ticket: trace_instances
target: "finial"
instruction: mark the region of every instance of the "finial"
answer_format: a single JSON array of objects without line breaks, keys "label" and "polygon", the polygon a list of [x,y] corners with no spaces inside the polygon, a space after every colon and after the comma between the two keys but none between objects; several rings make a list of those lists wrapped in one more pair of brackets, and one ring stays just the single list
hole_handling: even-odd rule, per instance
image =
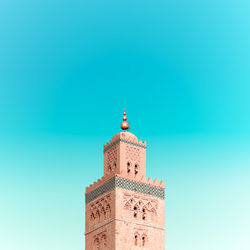
[{"label": "finial", "polygon": [[129,125],[127,121],[126,123],[127,118],[126,114],[126,110],[124,108],[124,111],[123,116],[124,114],[123,119],[123,123],[122,121],[121,126],[122,130],[128,130],[129,129]]}]

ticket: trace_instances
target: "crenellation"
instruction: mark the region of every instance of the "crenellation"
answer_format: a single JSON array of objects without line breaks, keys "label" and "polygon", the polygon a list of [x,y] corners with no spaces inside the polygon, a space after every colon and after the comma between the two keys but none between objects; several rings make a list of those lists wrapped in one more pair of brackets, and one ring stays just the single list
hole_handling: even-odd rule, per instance
[{"label": "crenellation", "polygon": [[[163,180],[159,183],[158,179],[146,178],[146,142],[138,139],[135,135],[127,131],[123,131],[114,135],[110,141],[104,145],[104,171],[102,177],[87,187],[85,195],[86,208],[85,213],[86,219],[85,227],[86,245],[85,249],[90,250],[94,249],[99,250],[156,250],[165,250],[165,183]],[[126,113],[124,113],[122,129],[129,129]]]},{"label": "crenellation", "polygon": [[121,141],[129,143],[130,142],[136,145],[137,143],[139,147],[140,146],[146,148],[146,141],[138,140],[134,135],[129,132],[122,132],[113,136],[113,138],[108,142],[104,145],[104,151],[109,147],[115,145]]},{"label": "crenellation", "polygon": [[[86,194],[94,190],[100,186],[104,183],[111,179],[115,176],[130,180],[129,175],[127,175],[124,171],[120,174],[114,173],[113,174],[108,176],[104,176],[100,179],[99,179],[92,184],[91,184],[87,187],[86,188]],[[153,183],[153,181],[151,177],[148,178],[148,181],[145,176],[141,176],[143,177],[137,179],[135,178],[132,179],[137,181],[137,182],[149,185],[156,187],[158,187],[164,189],[165,187],[164,181],[163,180],[159,183],[158,179],[156,178]]]},{"label": "crenellation", "polygon": [[165,182],[162,180],[160,183],[160,187],[164,189],[165,189]]},{"label": "crenellation", "polygon": [[157,178],[156,178],[153,183],[154,185],[159,186],[159,182]]},{"label": "crenellation", "polygon": [[86,194],[94,190],[109,180],[115,176],[115,175],[114,171],[111,175],[106,176],[102,176],[102,177],[99,182],[97,181],[96,183],[96,181],[88,186],[87,188],[86,186],[86,190],[85,192]]},{"label": "crenellation", "polygon": [[148,184],[152,184],[153,185],[154,184],[152,178],[150,176],[148,179]]}]

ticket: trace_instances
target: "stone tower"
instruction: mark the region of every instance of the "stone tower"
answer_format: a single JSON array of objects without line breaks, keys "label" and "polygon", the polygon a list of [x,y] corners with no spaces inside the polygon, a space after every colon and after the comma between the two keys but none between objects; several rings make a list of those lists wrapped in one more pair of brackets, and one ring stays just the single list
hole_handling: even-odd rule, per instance
[{"label": "stone tower", "polygon": [[[165,250],[165,204],[164,200],[165,188],[163,180],[160,184],[156,178],[153,183],[152,178],[146,179],[146,142],[139,141],[136,136],[128,131],[124,131],[116,134],[104,147],[104,176],[96,182],[86,188],[85,201],[86,201],[85,220],[85,250],[134,250],[138,249],[153,250]],[[126,113],[124,112],[124,121],[121,126],[125,130],[129,128],[127,121]]]}]

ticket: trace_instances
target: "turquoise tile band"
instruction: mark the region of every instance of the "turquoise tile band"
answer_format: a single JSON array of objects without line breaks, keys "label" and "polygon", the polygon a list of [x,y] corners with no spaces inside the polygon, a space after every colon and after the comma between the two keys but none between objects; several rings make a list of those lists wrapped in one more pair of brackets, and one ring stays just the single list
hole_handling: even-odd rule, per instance
[{"label": "turquoise tile band", "polygon": [[142,183],[130,180],[115,176],[115,177],[111,179],[99,187],[85,195],[85,200],[86,204],[94,200],[105,193],[115,188],[122,188],[122,189],[136,192],[144,194],[153,196],[158,198],[165,199],[165,189],[163,188],[157,187]]},{"label": "turquoise tile band", "polygon": [[122,142],[135,146],[140,147],[146,149],[146,146],[138,143],[133,142],[123,139],[119,139],[117,140],[110,145],[105,148],[104,151],[104,152],[111,148],[115,145],[120,142]]}]

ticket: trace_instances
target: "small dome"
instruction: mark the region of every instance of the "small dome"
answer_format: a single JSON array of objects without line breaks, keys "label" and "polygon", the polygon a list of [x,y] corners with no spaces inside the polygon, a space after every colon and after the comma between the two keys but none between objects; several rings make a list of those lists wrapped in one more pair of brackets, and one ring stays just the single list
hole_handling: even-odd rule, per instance
[{"label": "small dome", "polygon": [[118,138],[127,140],[131,141],[138,142],[138,139],[133,133],[126,131],[122,132],[120,132],[113,136],[112,141],[115,140],[120,139]]}]

